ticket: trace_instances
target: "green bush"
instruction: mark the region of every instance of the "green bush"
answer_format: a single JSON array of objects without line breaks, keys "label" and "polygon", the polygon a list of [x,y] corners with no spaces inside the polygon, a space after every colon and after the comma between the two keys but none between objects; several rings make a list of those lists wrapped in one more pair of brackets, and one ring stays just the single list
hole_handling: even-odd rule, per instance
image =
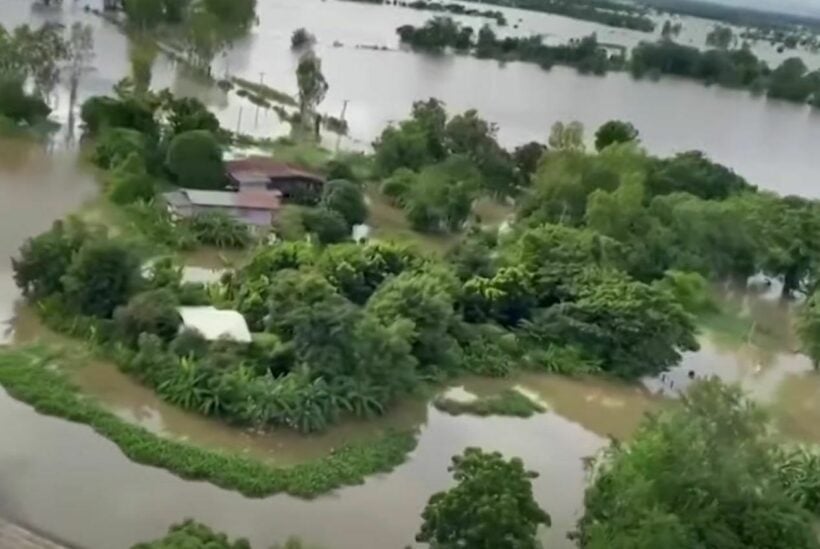
[{"label": "green bush", "polygon": [[30,125],[40,120],[47,118],[51,111],[47,104],[39,97],[26,94],[24,90],[24,81],[17,79],[1,78],[0,83],[0,115],[7,117],[17,123],[25,123]]},{"label": "green bush", "polygon": [[251,242],[251,234],[248,226],[221,212],[209,212],[192,217],[186,222],[192,233],[200,244],[217,246],[223,248],[244,248]]},{"label": "green bush", "polygon": [[367,219],[368,211],[364,198],[364,194],[359,186],[346,180],[334,180],[328,182],[324,187],[321,203],[324,208],[338,212],[350,226],[363,223]]},{"label": "green bush", "polygon": [[221,147],[212,133],[205,130],[194,130],[179,134],[171,141],[168,151],[166,164],[168,169],[174,177],[177,184],[185,188],[204,189],[220,189],[225,186],[226,180]]},{"label": "green bush", "polygon": [[321,207],[319,208],[307,208],[303,209],[302,216],[303,223],[306,231],[316,236],[319,243],[326,244],[338,243],[350,239],[351,233],[351,229],[343,216],[334,210]]},{"label": "green bush", "polygon": [[187,519],[185,522],[171,526],[167,535],[156,541],[134,545],[131,549],[195,549],[199,548],[206,549],[252,549],[247,540],[239,539],[234,542],[230,541],[225,534],[215,532],[205,525]]},{"label": "green bush", "polygon": [[514,389],[509,389],[494,395],[483,397],[478,397],[473,400],[463,401],[448,398],[444,396],[436,398],[433,403],[436,408],[451,415],[461,415],[465,414],[483,417],[490,416],[509,416],[526,418],[546,410],[543,406]]},{"label": "green bush", "polygon": [[102,238],[88,240],[73,258],[63,280],[67,302],[77,311],[85,315],[101,318],[110,318],[118,306],[124,305],[140,286],[140,259],[131,248],[121,242]]},{"label": "green bush", "polygon": [[96,141],[93,156],[93,162],[98,166],[104,169],[110,169],[123,163],[134,154],[142,163],[142,167],[144,171],[147,154],[147,147],[145,135],[136,130],[125,128],[111,128],[102,132]]},{"label": "green bush", "polygon": [[129,300],[128,304],[117,309],[114,314],[114,321],[118,337],[131,346],[135,346],[140,335],[146,333],[155,335],[166,341],[170,341],[177,335],[181,323],[181,319],[177,310],[177,298],[171,290],[164,288],[151,290],[137,294]]},{"label": "green bush", "polygon": [[153,199],[155,194],[155,186],[153,178],[145,171],[144,160],[135,152],[133,152],[113,170],[109,180],[108,195],[112,202],[123,205],[141,201],[149,201]]}]

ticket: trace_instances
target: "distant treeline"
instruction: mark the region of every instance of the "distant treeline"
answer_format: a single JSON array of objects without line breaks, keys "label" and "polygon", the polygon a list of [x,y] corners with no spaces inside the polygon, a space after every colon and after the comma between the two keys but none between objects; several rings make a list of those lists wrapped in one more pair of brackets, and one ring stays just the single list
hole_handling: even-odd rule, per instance
[{"label": "distant treeline", "polygon": [[[655,28],[654,22],[643,14],[640,8],[606,0],[485,0],[481,3],[559,15],[567,17],[595,22],[603,25],[646,32],[653,32]],[[407,1],[399,0],[348,0],[374,4],[396,5],[425,10],[442,12],[459,15],[472,15],[494,18],[500,26],[507,24],[504,15],[499,11],[471,9],[459,4],[432,2],[424,0]]]},{"label": "distant treeline", "polygon": [[766,28],[787,27],[801,25],[820,31],[820,18],[789,13],[777,13],[738,6],[734,5],[730,6],[701,0],[641,0],[641,4],[672,13],[720,21],[740,26],[750,26]]},{"label": "distant treeline", "polygon": [[415,49],[434,52],[441,52],[449,48],[457,51],[471,53],[477,57],[536,63],[545,69],[557,64],[573,66],[583,73],[605,74],[609,68],[622,68],[624,59],[617,57],[609,57],[606,50],[599,44],[595,35],[571,40],[568,44],[553,46],[544,44],[540,36],[499,38],[489,26],[482,27],[476,35],[471,27],[460,25],[448,17],[435,17],[420,27],[405,25],[396,29],[402,42],[408,44]]},{"label": "distant treeline", "polygon": [[650,18],[643,15],[640,9],[629,5],[607,0],[484,0],[484,3],[552,14],[599,23],[608,26],[652,33],[655,29],[655,24]]},{"label": "distant treeline", "polygon": [[503,26],[507,25],[507,20],[503,13],[497,10],[484,10],[465,7],[464,5],[455,3],[445,3],[423,0],[414,0],[410,1],[400,0],[346,0],[357,2],[384,5],[393,5],[418,10],[445,13],[456,15],[463,15],[489,18],[495,20],[499,26]]},{"label": "distant treeline", "polygon": [[485,25],[476,34],[472,27],[462,25],[446,17],[435,17],[422,26],[405,25],[396,29],[401,41],[418,50],[440,52],[450,49],[483,58],[536,63],[547,69],[556,64],[573,66],[583,73],[605,74],[609,70],[629,70],[636,78],[672,75],[695,79],[709,85],[748,89],[754,93],[765,93],[770,97],[801,103],[809,102],[820,109],[820,71],[810,72],[801,59],[796,57],[788,59],[773,70],[747,47],[736,49],[711,49],[702,51],[697,48],[679,44],[669,39],[641,43],[633,49],[628,59],[623,55],[610,55],[605,46],[598,42],[595,35],[573,40],[564,45],[545,45],[541,36],[499,38],[491,28]]}]

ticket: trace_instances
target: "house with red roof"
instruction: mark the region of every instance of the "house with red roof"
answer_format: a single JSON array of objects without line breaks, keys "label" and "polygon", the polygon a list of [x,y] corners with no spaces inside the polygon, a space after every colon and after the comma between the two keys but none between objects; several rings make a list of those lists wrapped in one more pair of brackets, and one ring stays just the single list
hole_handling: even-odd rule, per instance
[{"label": "house with red roof", "polygon": [[321,196],[325,181],[321,176],[296,168],[270,158],[257,156],[226,162],[226,172],[230,187],[239,191],[258,191],[263,190],[278,191],[284,201],[291,201],[308,204],[317,202]]}]

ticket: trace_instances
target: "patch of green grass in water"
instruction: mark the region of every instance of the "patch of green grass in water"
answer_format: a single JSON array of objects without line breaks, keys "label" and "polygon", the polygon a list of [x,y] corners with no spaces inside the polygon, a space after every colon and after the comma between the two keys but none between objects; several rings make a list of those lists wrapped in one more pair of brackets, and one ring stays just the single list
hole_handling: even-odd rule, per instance
[{"label": "patch of green grass in water", "polygon": [[434,399],[434,406],[441,411],[456,416],[466,414],[483,417],[490,416],[508,416],[526,418],[538,413],[547,411],[543,406],[515,389],[508,389],[495,395],[481,397],[468,401],[462,401],[444,397]]},{"label": "patch of green grass in water", "polygon": [[344,447],[325,457],[291,467],[277,467],[250,457],[201,448],[188,444],[162,438],[141,427],[128,423],[102,407],[92,399],[82,395],[60,370],[53,367],[53,353],[40,345],[26,348],[0,350],[0,383],[11,396],[32,406],[40,413],[87,425],[116,444],[128,458],[138,463],[163,468],[185,479],[208,481],[223,488],[235,490],[247,496],[261,497],[283,492],[305,498],[312,498],[343,486],[363,483],[366,475],[389,471],[403,462],[416,445],[415,434],[394,432],[386,434],[378,440]]}]

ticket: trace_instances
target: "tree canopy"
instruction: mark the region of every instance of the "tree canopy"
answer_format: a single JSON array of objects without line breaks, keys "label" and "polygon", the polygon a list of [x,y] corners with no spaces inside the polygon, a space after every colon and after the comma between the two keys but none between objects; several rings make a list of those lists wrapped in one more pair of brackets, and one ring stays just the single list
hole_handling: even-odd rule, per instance
[{"label": "tree canopy", "polygon": [[173,138],[168,149],[167,160],[167,167],[180,187],[199,189],[219,189],[224,187],[226,182],[221,147],[212,133],[206,130],[190,130],[182,133]]},{"label": "tree canopy", "polygon": [[[638,549],[703,547],[717,549],[754,547],[787,548],[817,548],[818,544],[812,516],[791,496],[800,490],[784,482],[782,451],[769,434],[764,414],[735,388],[726,387],[714,379],[695,386],[677,407],[645,420],[630,443],[614,442],[594,465],[594,477],[585,494],[585,512],[578,525],[577,538],[581,547]],[[810,477],[802,477],[807,485],[817,480]]]},{"label": "tree canopy", "polygon": [[520,458],[506,460],[498,452],[486,453],[476,448],[468,448],[462,455],[454,456],[450,468],[457,485],[449,490],[433,494],[422,514],[423,523],[416,537],[417,541],[429,543],[431,548],[446,549],[465,547],[480,549],[537,549],[541,546],[536,536],[539,525],[550,525],[550,517],[535,501],[532,490],[532,479],[537,477],[536,473],[526,470]]}]

